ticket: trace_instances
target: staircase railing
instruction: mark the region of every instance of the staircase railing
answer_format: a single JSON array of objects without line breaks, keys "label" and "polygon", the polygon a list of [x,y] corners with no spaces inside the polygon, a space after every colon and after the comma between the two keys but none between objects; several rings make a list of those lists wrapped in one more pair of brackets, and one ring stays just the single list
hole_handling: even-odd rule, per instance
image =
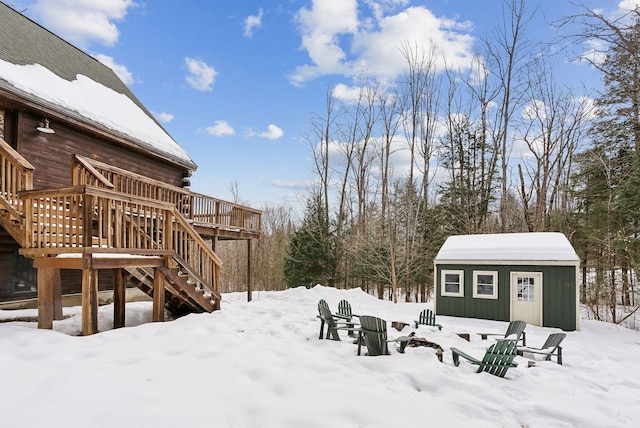
[{"label": "staircase railing", "polygon": [[76,155],[72,162],[72,185],[79,185],[85,184],[112,189],[119,192],[145,198],[153,199],[171,204],[190,221],[195,225],[207,228],[219,228],[244,233],[259,235],[261,228],[261,211],[197,193],[134,173],[102,162]]},{"label": "staircase railing", "polygon": [[85,248],[92,248],[92,252],[148,254],[173,252],[178,260],[183,259],[205,281],[203,285],[219,299],[220,294],[219,279],[220,259],[190,225],[188,221],[169,203],[128,195],[112,190],[85,185],[59,189],[35,190],[20,193],[24,201],[27,233],[27,239],[24,246],[28,254],[50,254],[80,252]]},{"label": "staircase railing", "polygon": [[33,188],[33,175],[34,167],[23,157],[0,137],[0,194],[9,205],[18,213],[22,213],[22,202],[18,196],[19,191],[30,190]]},{"label": "staircase railing", "polygon": [[22,156],[0,137],[0,208],[4,214],[0,218],[1,223],[17,242],[21,245],[24,237],[22,227],[24,220],[23,213],[24,211],[23,202],[19,197],[19,192],[33,189],[33,175],[34,167]]}]

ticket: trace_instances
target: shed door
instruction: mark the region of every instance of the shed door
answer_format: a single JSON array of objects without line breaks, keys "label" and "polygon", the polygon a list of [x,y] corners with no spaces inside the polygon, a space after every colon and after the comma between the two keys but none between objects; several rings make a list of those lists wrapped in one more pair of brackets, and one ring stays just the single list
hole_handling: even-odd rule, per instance
[{"label": "shed door", "polygon": [[542,273],[530,272],[511,272],[511,320],[522,320],[532,325],[542,326]]}]

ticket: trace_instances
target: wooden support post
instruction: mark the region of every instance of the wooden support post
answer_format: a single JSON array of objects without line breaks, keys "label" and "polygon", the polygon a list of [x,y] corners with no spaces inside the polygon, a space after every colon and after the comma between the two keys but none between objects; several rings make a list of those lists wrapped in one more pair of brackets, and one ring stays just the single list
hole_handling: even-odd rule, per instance
[{"label": "wooden support post", "polygon": [[60,269],[52,269],[53,298],[53,316],[54,320],[63,320],[62,297],[62,292],[61,273]]},{"label": "wooden support post", "polygon": [[54,297],[53,274],[53,269],[49,268],[39,268],[37,274],[37,285],[38,307],[38,328],[43,329],[52,329],[53,325],[54,311]]},{"label": "wooden support post", "polygon": [[248,302],[252,301],[252,265],[251,261],[252,247],[252,240],[248,238],[247,243],[247,300]]},{"label": "wooden support post", "polygon": [[154,268],[153,295],[153,311],[152,322],[164,322],[165,293],[164,286],[164,276],[158,268]]},{"label": "wooden support post", "polygon": [[124,327],[125,325],[125,314],[126,290],[123,269],[114,269],[114,318],[113,325],[114,329]]},{"label": "wooden support post", "polygon": [[97,271],[89,268],[82,269],[82,335],[87,336],[98,332],[97,311],[98,313],[98,278]]}]

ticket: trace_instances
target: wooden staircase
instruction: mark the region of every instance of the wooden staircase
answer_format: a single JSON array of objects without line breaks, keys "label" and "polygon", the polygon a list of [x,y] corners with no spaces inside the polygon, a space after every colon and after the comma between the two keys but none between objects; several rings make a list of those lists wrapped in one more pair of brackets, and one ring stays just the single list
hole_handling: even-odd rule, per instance
[{"label": "wooden staircase", "polygon": [[[123,269],[125,281],[134,285],[156,300],[157,276],[161,277],[164,298],[160,300],[172,313],[179,315],[191,312],[210,312],[220,308],[219,275],[221,261],[193,226],[206,230],[228,230],[234,233],[260,235],[260,212],[195,193],[102,163],[78,156],[72,160],[72,187],[40,190],[32,190],[34,167],[0,138],[0,224],[21,247],[21,254],[34,259],[34,266],[42,269],[71,268],[90,270],[109,267]],[[132,260],[143,261],[144,266],[136,265]]]}]

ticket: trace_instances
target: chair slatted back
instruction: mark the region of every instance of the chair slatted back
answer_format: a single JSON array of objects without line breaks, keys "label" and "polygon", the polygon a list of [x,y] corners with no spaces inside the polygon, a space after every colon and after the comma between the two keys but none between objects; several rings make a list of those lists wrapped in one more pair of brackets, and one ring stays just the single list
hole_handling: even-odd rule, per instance
[{"label": "chair slatted back", "polygon": [[320,316],[322,316],[322,311],[325,307],[330,314],[330,310],[327,302],[323,299],[321,299],[318,303],[318,311]]},{"label": "chair slatted back", "polygon": [[517,354],[516,342],[509,340],[500,340],[489,347],[478,369],[478,373],[484,371],[499,377],[504,377],[509,368],[517,366],[517,364],[512,362]]},{"label": "chair slatted back", "polygon": [[367,352],[369,356],[385,355],[389,355],[389,352],[387,344],[387,324],[385,320],[372,316],[361,315],[360,318],[361,331],[367,348]]},{"label": "chair slatted back", "polygon": [[350,303],[346,300],[341,300],[338,305],[338,314],[342,315],[342,317],[349,320],[353,317],[352,310]]},{"label": "chair slatted back", "polygon": [[521,339],[526,327],[526,321],[513,321],[510,322],[504,337],[507,338],[512,335],[516,335],[516,342],[521,340]]},{"label": "chair slatted back", "polygon": [[550,334],[541,349],[545,350],[550,349],[552,353],[553,352],[554,352],[556,348],[560,345],[566,336],[566,334],[564,333],[552,333],[554,334]]},{"label": "chair slatted back", "polygon": [[419,320],[419,324],[421,324],[431,326],[435,326],[436,322],[436,318],[432,311],[429,309],[425,309],[420,313]]}]

